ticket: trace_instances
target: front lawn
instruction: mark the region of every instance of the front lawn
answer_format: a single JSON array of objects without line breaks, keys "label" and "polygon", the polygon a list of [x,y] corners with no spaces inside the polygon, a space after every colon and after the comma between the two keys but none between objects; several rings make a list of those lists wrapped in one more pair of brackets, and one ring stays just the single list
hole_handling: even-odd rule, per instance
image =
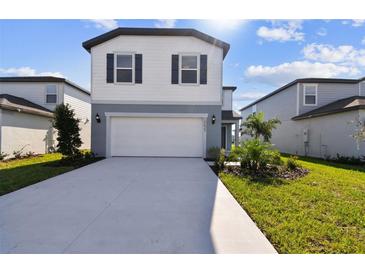
[{"label": "front lawn", "polygon": [[248,213],[280,253],[365,253],[365,168],[332,163],[320,160],[305,158],[300,158],[299,162],[305,168],[309,169],[310,173],[306,176],[295,180],[269,179],[264,181],[245,177],[240,177],[230,174],[220,173],[219,175],[222,181],[240,204]]},{"label": "front lawn", "polygon": [[11,160],[7,162],[0,162],[0,196],[19,189],[66,172],[70,171],[79,167],[99,160],[100,158],[85,159],[76,164],[66,166],[59,164],[62,157],[62,155],[58,153],[47,154],[29,158],[16,160]]}]

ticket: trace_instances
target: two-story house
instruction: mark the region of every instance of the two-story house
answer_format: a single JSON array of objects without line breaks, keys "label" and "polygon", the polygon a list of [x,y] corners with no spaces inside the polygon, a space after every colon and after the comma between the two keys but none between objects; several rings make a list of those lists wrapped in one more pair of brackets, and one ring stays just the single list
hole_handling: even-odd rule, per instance
[{"label": "two-story house", "polygon": [[[360,157],[365,155],[365,142],[357,142],[353,135],[356,134],[358,128],[356,125],[358,121],[365,121],[365,78],[357,79],[338,79],[316,78],[307,78],[305,79],[298,79],[284,86],[248,105],[241,109],[241,114],[244,120],[250,113],[264,112],[266,120],[276,117],[282,122],[273,133],[272,141],[279,150],[286,153],[326,158],[329,157],[337,157],[335,155]],[[244,140],[248,136],[242,136]]]},{"label": "two-story house", "polygon": [[90,93],[74,83],[63,78],[44,76],[34,77],[0,77],[0,152],[6,154],[11,157],[14,151],[18,151],[23,149],[23,154],[30,151],[39,154],[47,153],[55,147],[56,133],[52,126],[53,111],[57,105],[62,103],[69,104],[75,112],[76,117],[80,119],[80,134],[83,143],[81,149],[90,149],[90,135],[91,127],[90,118],[91,114]]},{"label": "two-story house", "polygon": [[[94,152],[99,155],[108,157],[115,156],[161,156],[184,157],[206,157],[210,147],[222,147],[222,108],[224,92],[222,84],[223,61],[229,49],[229,44],[193,29],[119,28],[82,43],[84,48],[91,53],[91,83],[92,117],[91,145]],[[226,121],[227,125],[235,123],[237,118],[228,115]],[[232,135],[230,128],[225,127],[227,135]],[[231,91],[235,88],[228,87]]]}]

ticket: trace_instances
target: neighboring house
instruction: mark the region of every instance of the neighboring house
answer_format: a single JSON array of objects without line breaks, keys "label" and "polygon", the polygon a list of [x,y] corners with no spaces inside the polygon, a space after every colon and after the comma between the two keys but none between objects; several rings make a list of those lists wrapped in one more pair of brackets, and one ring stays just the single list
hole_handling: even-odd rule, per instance
[{"label": "neighboring house", "polygon": [[[365,142],[357,143],[353,136],[356,130],[355,122],[360,120],[365,121],[365,78],[357,79],[339,79],[308,78],[296,80],[263,97],[241,109],[241,114],[244,120],[250,113],[261,112],[265,112],[265,120],[276,117],[281,120],[281,124],[273,133],[272,143],[280,150],[286,153],[326,158],[329,157],[334,157],[338,154],[342,156],[350,156],[359,157],[365,154]],[[244,140],[248,136],[242,136]]]},{"label": "neighboring house", "polygon": [[54,147],[56,138],[55,131],[52,127],[52,123],[53,111],[57,104],[68,103],[75,112],[77,117],[81,120],[80,124],[81,130],[80,134],[83,142],[82,148],[90,148],[90,133],[91,129],[90,122],[91,109],[89,92],[64,78],[42,76],[40,77],[0,77],[0,152],[9,154],[11,157],[13,152],[23,149],[24,154],[29,151],[36,153],[45,153],[49,151]]},{"label": "neighboring house", "polygon": [[[161,156],[184,157],[207,157],[207,153],[211,147],[221,147],[223,93],[222,80],[223,60],[229,49],[229,44],[193,29],[119,28],[82,43],[83,47],[91,53],[91,73],[92,123],[91,145],[94,152],[102,156]],[[228,115],[226,120],[227,124],[235,123],[236,119]],[[233,137],[231,131],[227,127],[227,143]],[[234,88],[228,88],[231,93]]]}]

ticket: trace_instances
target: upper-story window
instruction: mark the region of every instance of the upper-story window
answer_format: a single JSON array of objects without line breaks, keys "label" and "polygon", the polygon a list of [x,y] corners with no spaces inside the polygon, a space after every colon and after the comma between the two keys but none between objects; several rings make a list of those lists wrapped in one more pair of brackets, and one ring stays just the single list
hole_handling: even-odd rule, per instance
[{"label": "upper-story window", "polygon": [[49,104],[56,104],[58,100],[57,96],[57,86],[55,85],[47,85],[46,88],[46,103]]},{"label": "upper-story window", "polygon": [[316,106],[317,104],[317,93],[318,85],[316,84],[304,84],[304,105],[307,106]]},{"label": "upper-story window", "polygon": [[181,55],[181,60],[180,73],[181,77],[180,77],[182,85],[183,84],[198,84],[199,61],[198,55]]},{"label": "upper-story window", "polygon": [[133,54],[115,54],[115,82],[118,83],[134,83],[134,61]]}]

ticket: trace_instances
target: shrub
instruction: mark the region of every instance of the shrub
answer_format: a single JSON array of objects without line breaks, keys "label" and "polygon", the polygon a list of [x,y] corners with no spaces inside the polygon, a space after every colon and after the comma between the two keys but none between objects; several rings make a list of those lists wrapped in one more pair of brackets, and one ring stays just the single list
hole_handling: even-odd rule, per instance
[{"label": "shrub", "polygon": [[225,151],[223,148],[222,149],[221,148],[218,156],[215,161],[215,166],[216,170],[220,171],[224,169],[224,164],[226,160]]},{"label": "shrub", "polygon": [[331,158],[328,160],[343,164],[356,165],[361,165],[365,164],[365,157],[359,158],[357,158],[353,156],[350,157],[346,156],[341,156],[341,155],[337,153],[336,158]]},{"label": "shrub", "polygon": [[208,157],[206,158],[216,160],[219,156],[220,152],[220,148],[218,147],[211,147],[210,149],[209,147],[208,153]]},{"label": "shrub", "polygon": [[54,115],[53,127],[57,130],[58,135],[57,140],[58,141],[57,148],[59,152],[68,157],[80,155],[79,148],[82,143],[80,136],[80,125],[79,127],[80,120],[75,117],[74,111],[68,104],[64,105],[65,104],[60,104],[55,108]]},{"label": "shrub", "polygon": [[20,159],[23,155],[24,148],[28,145],[26,145],[21,148],[21,149],[13,151],[13,157],[16,159]]},{"label": "shrub", "polygon": [[297,169],[300,168],[301,168],[301,166],[298,162],[298,157],[296,156],[291,156],[287,159],[286,166],[287,169],[292,171]]},{"label": "shrub", "polygon": [[270,143],[264,142],[257,138],[253,139],[247,141],[243,143],[242,147],[239,151],[241,162],[241,169],[249,170],[257,174],[259,170],[263,172],[268,169],[269,166],[282,165],[282,161],[281,160],[279,151],[272,149],[272,145]]},{"label": "shrub", "polygon": [[5,159],[6,157],[10,155],[9,154],[2,152],[0,152],[0,161],[6,160]]}]

